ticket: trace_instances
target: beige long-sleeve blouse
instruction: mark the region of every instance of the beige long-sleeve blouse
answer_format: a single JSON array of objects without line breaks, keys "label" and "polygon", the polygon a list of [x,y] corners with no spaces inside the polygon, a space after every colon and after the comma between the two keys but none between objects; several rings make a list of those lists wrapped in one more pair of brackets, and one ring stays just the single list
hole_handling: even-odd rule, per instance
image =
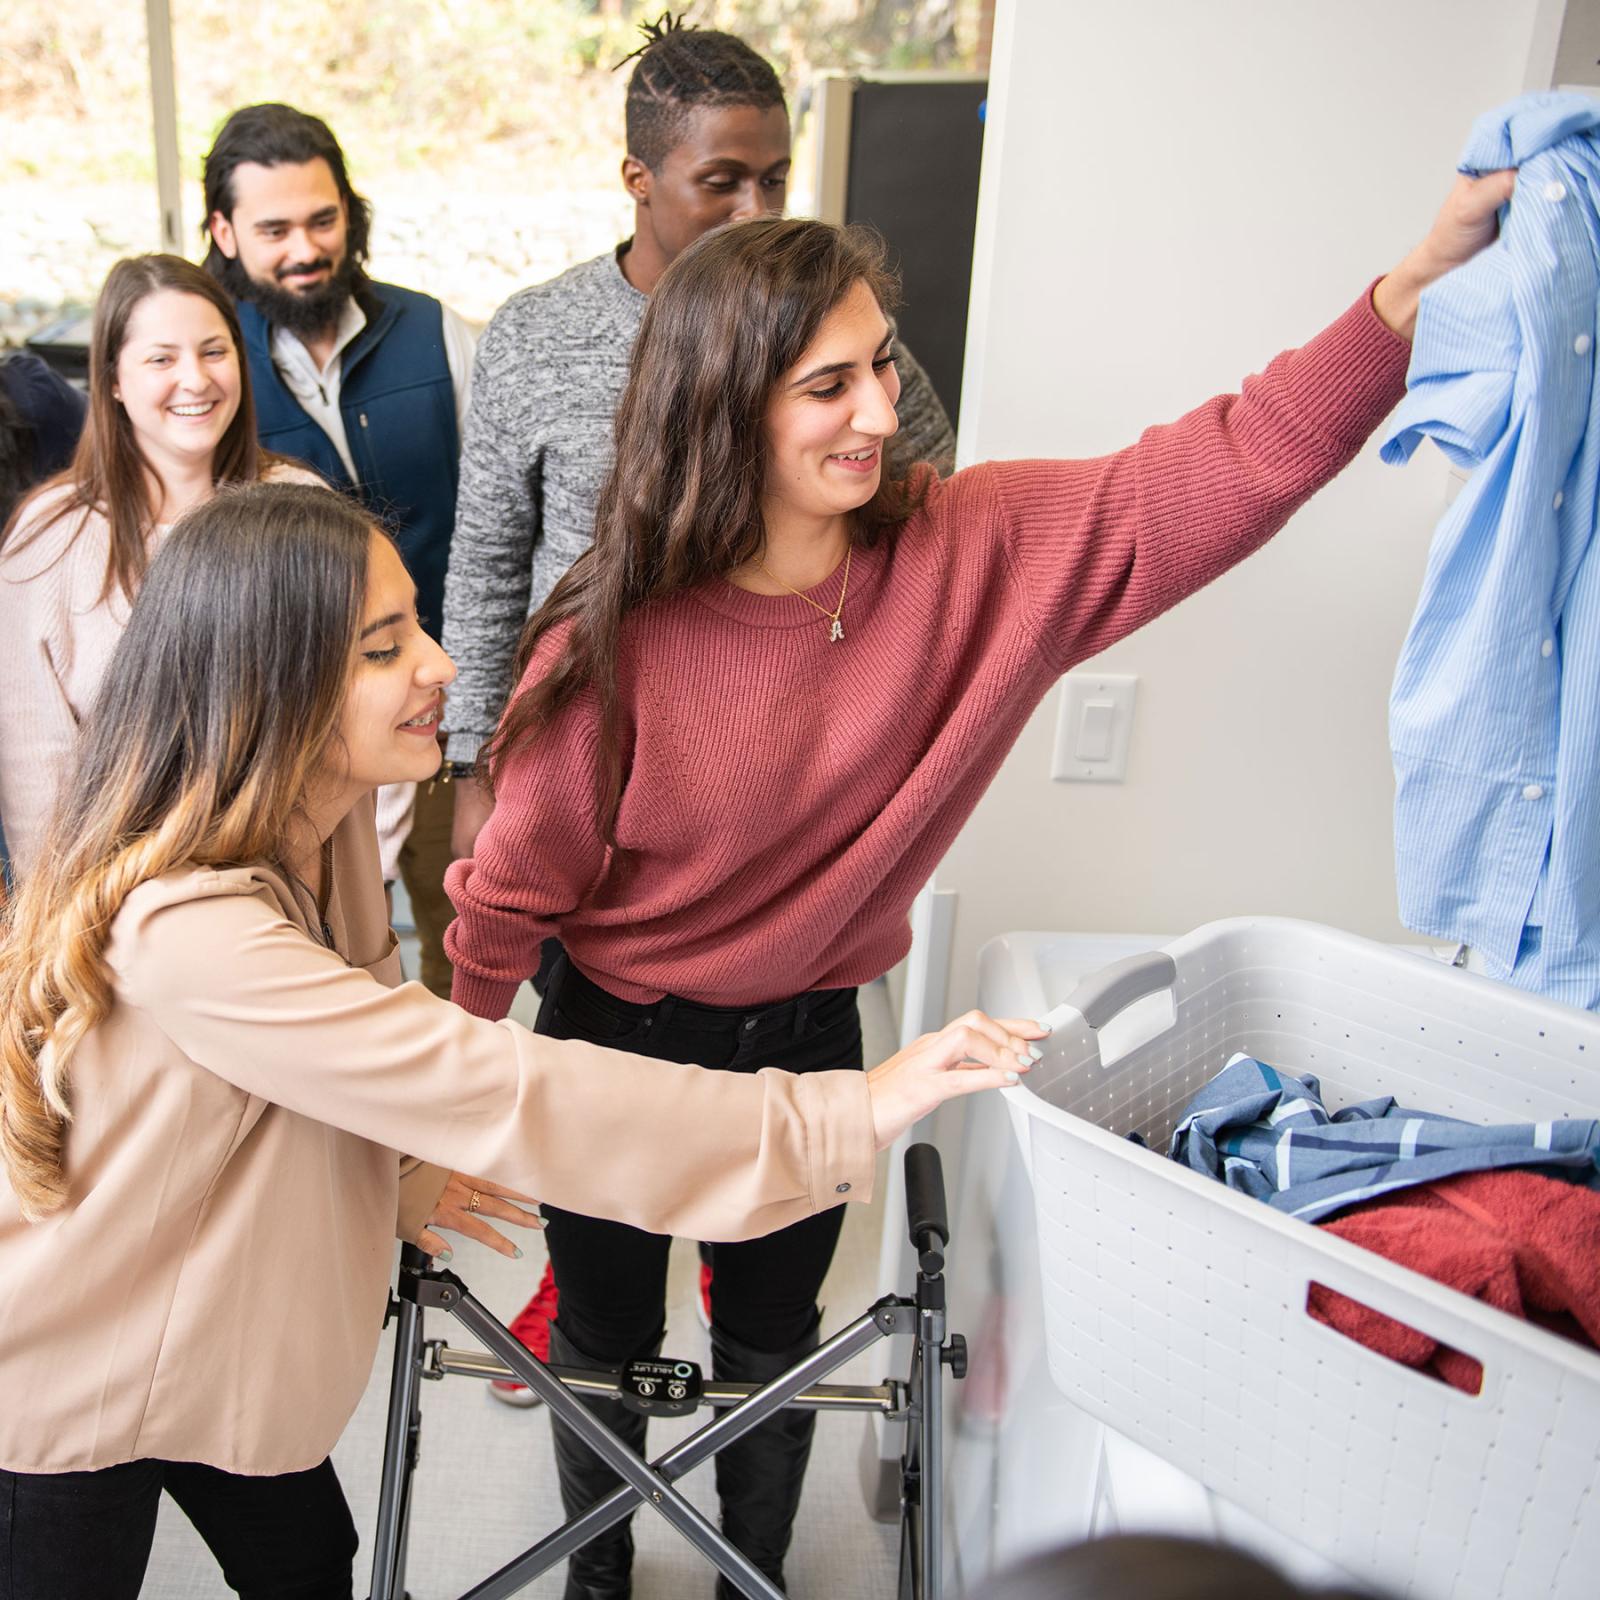
[{"label": "beige long-sleeve blouse", "polygon": [[[371,1370],[390,1275],[402,1149],[435,1164],[500,1180],[561,1207],[658,1231],[709,1239],[757,1236],[841,1201],[871,1199],[874,1148],[869,1098],[860,1072],[719,1074],[537,1036],[513,1023],[479,1020],[400,977],[384,910],[370,801],[335,832],[327,949],[282,872],[269,866],[175,872],[135,890],[115,921],[108,950],[116,1003],[75,1054],[66,1159],[69,1203],[41,1223],[25,1223],[6,1187],[0,1197],[0,1466],[29,1473],[89,1469],[143,1457],[190,1460],[255,1475],[305,1469],[326,1456],[354,1409]],[[419,1222],[438,1192],[434,1180],[411,1221]]]}]

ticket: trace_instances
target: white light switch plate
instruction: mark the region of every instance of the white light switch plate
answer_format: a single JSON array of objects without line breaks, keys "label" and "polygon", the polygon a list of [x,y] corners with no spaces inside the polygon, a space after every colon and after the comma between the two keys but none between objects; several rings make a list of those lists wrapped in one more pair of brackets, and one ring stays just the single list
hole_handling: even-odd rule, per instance
[{"label": "white light switch plate", "polygon": [[1125,779],[1138,680],[1136,675],[1111,675],[1079,672],[1064,678],[1051,769],[1052,779],[1068,781],[1121,781]]}]

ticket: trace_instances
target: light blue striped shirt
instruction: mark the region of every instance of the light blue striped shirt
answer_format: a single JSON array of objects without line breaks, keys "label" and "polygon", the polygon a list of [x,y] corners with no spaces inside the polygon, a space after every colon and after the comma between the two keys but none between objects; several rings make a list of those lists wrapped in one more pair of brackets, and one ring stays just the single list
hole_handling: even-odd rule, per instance
[{"label": "light blue striped shirt", "polygon": [[1389,716],[1397,784],[1394,822],[1401,919],[1419,933],[1476,947],[1490,973],[1582,1008],[1600,1004],[1600,554],[1594,554],[1600,450],[1594,346],[1600,335],[1600,104],[1578,95],[1543,93],[1524,97],[1478,119],[1460,165],[1468,173],[1518,167],[1516,189],[1495,244],[1423,293],[1405,398],[1391,421],[1383,459],[1403,463],[1426,436],[1472,474],[1434,534],[1420,601],[1397,667]]}]

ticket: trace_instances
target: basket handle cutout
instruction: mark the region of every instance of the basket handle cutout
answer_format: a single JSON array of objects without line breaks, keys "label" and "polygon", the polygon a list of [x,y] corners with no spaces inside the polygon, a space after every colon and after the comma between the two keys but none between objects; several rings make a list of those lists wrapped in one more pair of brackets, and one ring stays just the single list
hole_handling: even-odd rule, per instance
[{"label": "basket handle cutout", "polygon": [[1485,1370],[1481,1361],[1410,1325],[1313,1280],[1308,1285],[1305,1307],[1308,1317],[1378,1357],[1474,1396],[1482,1394]]},{"label": "basket handle cutout", "polygon": [[1150,951],[1127,957],[1110,964],[1081,982],[1064,1004],[1079,1013],[1094,1034],[1101,1067],[1107,1067],[1161,1035],[1175,1024],[1177,969],[1173,957],[1163,951]]},{"label": "basket handle cutout", "polygon": [[1177,981],[1176,964],[1172,956],[1163,951],[1150,951],[1129,956],[1112,963],[1082,981],[1066,1002],[1081,1014],[1089,1027],[1098,1031],[1118,1013],[1136,1001],[1161,991],[1174,988]]}]

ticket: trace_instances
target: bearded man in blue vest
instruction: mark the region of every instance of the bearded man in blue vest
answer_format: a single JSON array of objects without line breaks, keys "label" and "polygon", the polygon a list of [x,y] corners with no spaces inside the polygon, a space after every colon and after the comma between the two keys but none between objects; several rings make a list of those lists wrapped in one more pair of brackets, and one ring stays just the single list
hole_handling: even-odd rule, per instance
[{"label": "bearded man in blue vest", "polygon": [[[431,296],[370,279],[366,272],[372,207],[351,187],[341,149],[325,122],[284,104],[246,106],[228,117],[204,163],[204,188],[210,246],[204,265],[234,297],[243,329],[262,445],[312,466],[331,483],[357,496],[395,537],[416,583],[419,621],[437,639],[442,622],[444,580],[454,522],[460,442],[467,407],[475,338],[462,318]],[[386,878],[402,877],[409,893],[422,947],[422,982],[447,998],[452,978],[442,938],[452,913],[441,883],[449,858],[450,796],[442,784],[380,792],[379,819]]]}]

